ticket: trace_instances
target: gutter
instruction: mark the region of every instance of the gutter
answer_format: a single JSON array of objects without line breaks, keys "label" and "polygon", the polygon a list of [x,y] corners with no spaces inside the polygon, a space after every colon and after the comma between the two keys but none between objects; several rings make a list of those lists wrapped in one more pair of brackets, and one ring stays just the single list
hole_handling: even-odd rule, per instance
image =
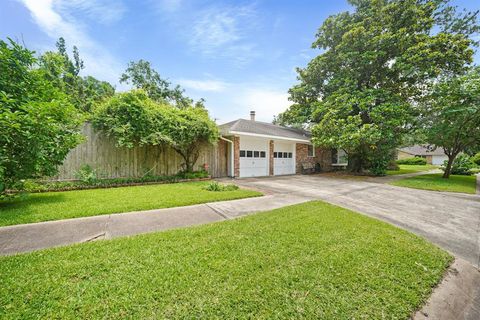
[{"label": "gutter", "polygon": [[222,136],[220,136],[220,139],[225,141],[231,144],[231,164],[230,162],[231,169],[231,173],[230,177],[234,177],[234,144],[232,140],[227,139]]}]

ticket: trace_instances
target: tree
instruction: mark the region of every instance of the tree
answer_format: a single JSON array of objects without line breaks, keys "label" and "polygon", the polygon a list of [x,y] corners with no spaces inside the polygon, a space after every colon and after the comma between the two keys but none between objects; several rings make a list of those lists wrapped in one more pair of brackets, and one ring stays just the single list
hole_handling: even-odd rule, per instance
[{"label": "tree", "polygon": [[4,194],[5,190],[11,187],[22,179],[41,177],[55,174],[58,166],[62,163],[68,151],[77,145],[81,140],[78,127],[82,120],[77,111],[70,103],[67,96],[45,77],[44,70],[35,67],[37,62],[32,52],[9,39],[9,43],[0,40],[0,97],[0,194]]},{"label": "tree", "polygon": [[79,74],[84,67],[84,63],[80,56],[78,48],[73,45],[73,62],[70,58],[67,52],[65,40],[60,37],[56,44],[57,52],[49,51],[40,56],[39,60],[40,68],[44,70],[46,78],[55,85],[68,96],[72,104],[79,110],[89,113],[93,111],[93,106],[100,103],[107,98],[111,97],[115,93],[115,88],[109,83],[105,81],[101,81],[91,76],[87,76],[82,78]]},{"label": "tree", "polygon": [[465,75],[447,79],[435,85],[432,93],[423,105],[423,127],[427,141],[434,148],[442,148],[448,157],[448,160],[442,177],[449,178],[453,162],[460,152],[464,152],[470,148],[475,149],[480,146],[480,68],[476,67]]},{"label": "tree", "polygon": [[472,62],[473,55],[471,33],[478,31],[476,23],[477,13],[466,13],[462,16],[454,15],[451,6],[445,1],[408,0],[402,1],[372,0],[350,0],[354,12],[345,12],[328,17],[317,32],[313,48],[322,49],[322,53],[311,61],[305,69],[298,69],[299,83],[289,90],[293,105],[277,118],[280,124],[311,127],[315,144],[323,147],[342,148],[348,153],[349,170],[357,172],[367,169],[376,174],[384,173],[395,148],[401,143],[404,135],[414,126],[418,110],[414,107],[425,95],[429,87],[439,76],[464,72],[466,65]]},{"label": "tree", "polygon": [[[157,102],[166,102],[173,104],[179,108],[187,108],[194,105],[194,101],[191,99],[185,96],[185,91],[178,85],[171,89],[171,83],[166,80],[161,78],[160,74],[152,68],[150,62],[141,59],[137,62],[130,62],[125,72],[120,76],[120,82],[123,83],[132,84],[135,88],[144,90],[150,98]],[[204,107],[204,100],[203,98],[195,103],[195,106],[200,107]]]},{"label": "tree", "polygon": [[115,139],[118,146],[133,147],[137,145],[166,145],[172,147],[184,160],[184,170],[191,173],[200,153],[201,148],[206,145],[215,143],[218,138],[218,129],[215,123],[210,119],[206,110],[202,108],[188,107],[180,109],[169,105],[165,102],[157,102],[153,100],[142,90],[133,90],[133,91],[117,94],[108,100],[95,110],[93,125]]}]

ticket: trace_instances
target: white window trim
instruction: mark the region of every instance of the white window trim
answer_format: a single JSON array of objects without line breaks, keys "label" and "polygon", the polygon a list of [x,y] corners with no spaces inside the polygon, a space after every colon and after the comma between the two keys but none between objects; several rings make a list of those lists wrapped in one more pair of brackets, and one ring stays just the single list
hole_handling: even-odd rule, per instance
[{"label": "white window trim", "polygon": [[[310,144],[311,145],[307,145],[307,157],[310,158],[314,158],[315,156],[315,146]],[[313,154],[314,155],[310,155],[308,149],[309,149],[308,146],[312,146]]]},{"label": "white window trim", "polygon": [[348,165],[348,161],[343,163],[339,162],[340,158],[339,152],[338,151],[343,149],[341,149],[337,148],[336,163],[332,163],[332,166],[346,166]]}]

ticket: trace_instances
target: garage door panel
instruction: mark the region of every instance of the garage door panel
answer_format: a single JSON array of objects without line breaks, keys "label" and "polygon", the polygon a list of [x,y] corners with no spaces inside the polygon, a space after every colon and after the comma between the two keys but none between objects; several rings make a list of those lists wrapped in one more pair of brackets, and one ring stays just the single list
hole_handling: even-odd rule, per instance
[{"label": "garage door panel", "polygon": [[240,139],[240,177],[249,177],[264,176],[268,175],[268,140],[262,139],[258,139],[242,137]]},{"label": "garage door panel", "polygon": [[280,175],[295,174],[295,157],[294,153],[295,147],[295,143],[287,143],[275,142],[274,147],[274,175]]}]

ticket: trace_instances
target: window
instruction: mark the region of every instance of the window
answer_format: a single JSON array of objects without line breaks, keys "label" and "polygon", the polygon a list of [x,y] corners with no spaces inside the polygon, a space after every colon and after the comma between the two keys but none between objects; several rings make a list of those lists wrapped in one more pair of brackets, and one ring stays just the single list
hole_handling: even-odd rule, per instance
[{"label": "window", "polygon": [[283,155],[284,158],[288,158],[288,152],[284,152]]},{"label": "window", "polygon": [[293,153],[291,152],[288,153],[288,158],[292,158],[293,157]]},{"label": "window", "polygon": [[259,151],[254,151],[254,158],[259,158]]},{"label": "window", "polygon": [[261,151],[260,153],[260,157],[263,158],[267,157],[266,156],[266,152],[265,151]]},{"label": "window", "polygon": [[277,152],[278,158],[283,158],[283,153],[282,152],[278,152],[278,154]]},{"label": "window", "polygon": [[276,152],[274,152],[274,158],[277,158],[278,157],[278,153]]},{"label": "window", "polygon": [[314,157],[315,152],[314,147],[313,145],[308,145],[308,149],[307,156],[310,157]]},{"label": "window", "polygon": [[249,150],[249,151],[246,152],[247,156],[247,158],[251,158],[253,156],[253,152]]},{"label": "window", "polygon": [[240,157],[245,157],[246,154],[245,150],[240,150]]}]

